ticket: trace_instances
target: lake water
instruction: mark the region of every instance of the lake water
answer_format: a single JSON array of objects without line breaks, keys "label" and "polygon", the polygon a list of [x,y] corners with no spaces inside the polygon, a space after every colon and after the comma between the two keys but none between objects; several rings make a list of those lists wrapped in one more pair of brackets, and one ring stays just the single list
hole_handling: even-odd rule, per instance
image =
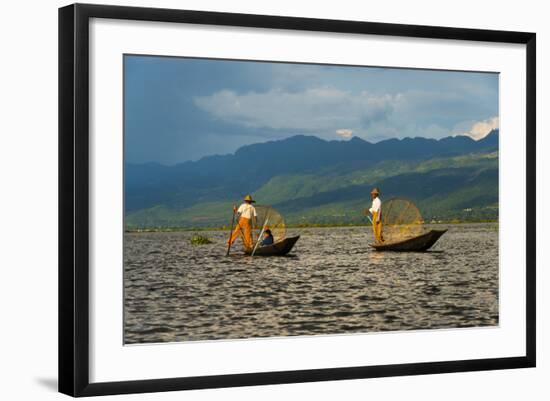
[{"label": "lake water", "polygon": [[162,233],[125,233],[125,344],[182,341],[369,332],[383,331],[491,326],[498,325],[498,224],[466,224],[433,227],[450,229],[428,253],[384,253],[372,251],[368,245],[372,240],[371,227],[288,229],[287,236],[301,234],[300,239],[289,257],[252,257],[241,255],[239,239],[230,257],[225,256],[227,231],[200,232],[214,242],[209,245],[191,245],[192,232]]}]

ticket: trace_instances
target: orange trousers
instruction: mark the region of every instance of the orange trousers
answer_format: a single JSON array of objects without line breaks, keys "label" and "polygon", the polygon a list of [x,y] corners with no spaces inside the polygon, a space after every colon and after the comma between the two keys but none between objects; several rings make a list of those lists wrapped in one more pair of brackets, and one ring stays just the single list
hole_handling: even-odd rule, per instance
[{"label": "orange trousers", "polygon": [[373,224],[372,223],[375,241],[376,243],[380,243],[383,242],[382,231],[382,223],[380,218],[379,220],[379,212],[373,212],[373,216],[372,220]]},{"label": "orange trousers", "polygon": [[250,249],[253,247],[252,230],[252,225],[251,219],[243,218],[245,217],[240,217],[238,222],[230,238],[229,245],[232,245],[239,235],[241,236],[245,249]]}]

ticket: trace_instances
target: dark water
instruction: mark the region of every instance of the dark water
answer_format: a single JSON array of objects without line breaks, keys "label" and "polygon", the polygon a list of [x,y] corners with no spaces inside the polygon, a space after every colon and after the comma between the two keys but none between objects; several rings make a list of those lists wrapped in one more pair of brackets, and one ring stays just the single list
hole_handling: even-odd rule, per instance
[{"label": "dark water", "polygon": [[253,258],[241,255],[236,246],[233,256],[225,257],[226,232],[202,232],[215,242],[210,245],[192,246],[189,241],[194,233],[145,233],[125,234],[125,343],[163,342],[384,331],[489,326],[498,324],[498,226],[494,224],[450,225],[449,230],[428,253],[379,253],[370,250],[367,244],[373,238],[368,227],[342,228],[309,228],[289,231],[287,235],[302,234],[290,257]]}]

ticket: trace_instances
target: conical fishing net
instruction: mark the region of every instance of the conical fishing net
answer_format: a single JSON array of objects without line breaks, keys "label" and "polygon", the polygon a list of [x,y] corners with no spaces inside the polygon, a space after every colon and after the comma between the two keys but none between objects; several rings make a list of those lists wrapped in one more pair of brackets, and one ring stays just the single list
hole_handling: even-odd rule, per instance
[{"label": "conical fishing net", "polygon": [[256,225],[253,236],[254,246],[260,236],[263,237],[263,232],[268,229],[271,230],[275,243],[284,239],[286,234],[286,225],[283,217],[277,210],[270,206],[257,205],[255,206],[257,214]]},{"label": "conical fishing net", "polygon": [[423,234],[423,220],[420,212],[416,206],[411,202],[407,200],[394,198],[383,202],[381,215],[382,225],[382,235],[385,243],[392,243],[401,241]]}]

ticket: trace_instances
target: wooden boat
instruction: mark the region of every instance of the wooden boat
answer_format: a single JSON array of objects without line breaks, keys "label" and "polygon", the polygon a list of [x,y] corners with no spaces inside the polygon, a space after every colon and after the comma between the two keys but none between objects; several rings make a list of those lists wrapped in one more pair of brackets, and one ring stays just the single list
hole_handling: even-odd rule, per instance
[{"label": "wooden boat", "polygon": [[[260,246],[255,250],[254,256],[283,256],[289,253],[296,243],[301,236],[296,236],[284,239],[271,245]],[[249,250],[245,250],[245,254],[249,255],[253,254],[251,249]]]},{"label": "wooden boat", "polygon": [[368,244],[377,251],[421,252],[427,250],[434,245],[437,241],[447,230],[432,230],[421,235],[397,242],[376,244]]}]

